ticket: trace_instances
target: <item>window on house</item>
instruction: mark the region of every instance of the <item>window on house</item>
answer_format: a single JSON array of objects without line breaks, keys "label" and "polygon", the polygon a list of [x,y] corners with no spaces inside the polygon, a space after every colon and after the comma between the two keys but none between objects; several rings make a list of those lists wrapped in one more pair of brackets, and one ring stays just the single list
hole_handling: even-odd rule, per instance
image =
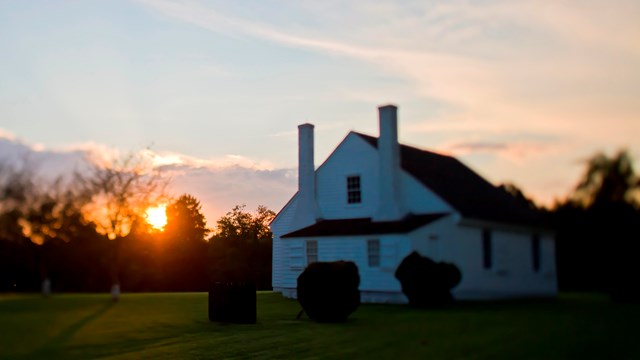
[{"label": "window on house", "polygon": [[482,238],[483,260],[483,267],[486,269],[490,269],[492,266],[492,246],[491,231],[488,229],[484,229],[482,233]]},{"label": "window on house", "polygon": [[347,200],[349,204],[361,203],[361,187],[360,176],[347,176]]},{"label": "window on house", "polygon": [[376,239],[372,239],[374,240],[368,240],[367,243],[368,267],[379,267],[380,265],[380,241]]},{"label": "window on house", "polygon": [[316,240],[308,240],[306,243],[306,249],[307,265],[318,261],[318,245]]},{"label": "window on house", "polygon": [[532,236],[532,257],[533,271],[537,273],[540,269],[541,251],[541,244],[540,237],[537,233]]}]

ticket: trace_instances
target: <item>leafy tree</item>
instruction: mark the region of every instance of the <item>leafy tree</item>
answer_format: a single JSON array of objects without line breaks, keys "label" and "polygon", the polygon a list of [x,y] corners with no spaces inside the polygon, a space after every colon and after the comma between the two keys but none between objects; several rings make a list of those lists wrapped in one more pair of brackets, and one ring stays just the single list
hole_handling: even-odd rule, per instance
[{"label": "leafy tree", "polygon": [[[36,258],[39,265],[39,270],[42,280],[42,292],[45,296],[49,295],[51,288],[51,276],[50,271],[52,264],[51,253],[54,241],[61,240],[60,237],[67,228],[63,228],[62,224],[65,214],[62,210],[60,201],[50,194],[40,193],[34,198],[22,220],[23,231],[36,246],[35,249]],[[65,235],[65,240],[70,240]]]},{"label": "leafy tree", "polygon": [[33,164],[25,160],[18,164],[11,164],[6,161],[0,162],[0,212],[13,211],[13,210],[22,211],[29,204],[31,195],[35,193],[36,186],[34,181],[35,177],[35,170]]},{"label": "leafy tree", "polygon": [[[87,254],[77,254],[71,257],[69,250],[82,240],[95,240],[97,236],[95,224],[86,220],[80,210],[85,200],[75,189],[77,184],[59,178],[52,182],[40,182],[30,188],[27,203],[22,206],[17,221],[23,234],[30,239],[30,252],[37,267],[42,283],[43,294],[48,294],[52,285],[60,290],[69,289],[81,290],[82,274],[88,275],[99,270],[98,261],[93,260],[90,267],[78,268],[80,263],[92,255],[90,247],[85,247]],[[86,242],[92,246],[98,243]],[[69,244],[74,242],[73,246]]]},{"label": "leafy tree", "polygon": [[559,284],[563,290],[609,291],[615,300],[640,300],[640,287],[636,285],[640,272],[635,258],[640,251],[640,231],[637,226],[640,222],[640,211],[637,204],[638,178],[633,169],[631,156],[623,150],[610,158],[601,153],[594,156],[586,163],[586,171],[569,200],[557,206],[550,215],[556,231],[556,250]]},{"label": "leafy tree", "polygon": [[525,204],[532,209],[538,209],[538,207],[532,199],[526,196],[524,192],[516,185],[512,183],[505,183],[500,185],[499,184],[499,188],[505,191],[511,195],[517,200]]},{"label": "leafy tree", "polygon": [[23,227],[25,223],[24,218],[30,207],[36,190],[36,186],[34,182],[35,174],[34,166],[23,161],[22,166],[13,165],[6,162],[0,162],[0,239],[7,241],[15,241],[19,243],[29,239],[24,234]]},{"label": "leafy tree", "polygon": [[84,193],[90,200],[83,208],[84,215],[95,221],[98,230],[112,240],[123,238],[129,234],[134,222],[142,218],[144,213],[149,206],[157,204],[165,197],[164,190],[167,183],[156,170],[152,169],[142,159],[129,155],[110,164],[93,164],[89,175],[77,174],[78,179],[83,186]]},{"label": "leafy tree", "polygon": [[[165,233],[152,232],[141,216],[148,205],[155,205],[161,200],[165,182],[138,158],[130,157],[102,166],[94,165],[89,172],[77,174],[75,181],[38,182],[33,166],[10,166],[0,162],[0,291],[33,291],[38,289],[38,280],[50,278],[55,291],[105,291],[110,283],[117,284],[122,280],[123,289],[138,291],[165,290],[205,290],[207,282],[205,274],[207,249],[206,237],[206,224],[203,216],[199,217],[200,205],[194,197],[183,197],[176,205],[169,229],[172,239],[165,238]],[[163,269],[167,269],[176,281],[168,282],[161,277]],[[198,268],[198,276],[193,276],[188,272]],[[167,262],[159,255],[166,255],[172,262]],[[189,223],[195,224],[189,232]],[[163,254],[158,249],[167,250]]]},{"label": "leafy tree", "polygon": [[617,203],[630,203],[637,202],[640,189],[640,180],[634,171],[632,158],[627,150],[621,150],[611,158],[602,152],[595,155],[587,161],[587,167],[585,173],[576,188],[573,199],[582,205],[587,207],[594,204]]},{"label": "leafy tree", "polygon": [[260,205],[254,214],[245,211],[245,205],[238,205],[217,221],[217,230],[210,240],[210,276],[213,281],[250,282],[255,283],[258,289],[268,289],[271,285],[271,249],[273,237],[268,225],[275,216],[274,212]]},{"label": "leafy tree", "polygon": [[[121,239],[122,240],[118,255],[119,265],[118,273],[122,288],[128,291],[164,291],[173,290],[164,286],[163,273],[166,269],[162,256],[165,254],[160,250],[164,249],[163,242],[162,233],[151,229],[151,226],[141,219],[136,219],[132,225],[131,230],[127,236]],[[112,246],[114,241],[110,241]]]},{"label": "leafy tree", "polygon": [[205,291],[208,285],[206,269],[207,263],[207,245],[205,237],[210,231],[206,226],[206,220],[201,211],[201,204],[193,195],[184,194],[166,207],[167,221],[164,232],[165,246],[165,264],[164,268],[166,284],[170,290],[195,291]]},{"label": "leafy tree", "polygon": [[[15,164],[4,162],[0,164],[0,220],[1,224],[0,231],[0,238],[11,241],[18,241],[18,246],[13,246],[14,255],[21,255],[21,261],[30,262],[33,266],[37,262],[40,269],[43,293],[48,295],[50,282],[46,270],[42,247],[33,247],[34,244],[41,245],[50,238],[42,236],[37,223],[33,223],[29,220],[35,212],[37,207],[43,203],[44,195],[42,191],[43,186],[36,185],[35,168],[31,162],[24,160]],[[22,267],[22,271],[27,270]]]},{"label": "leafy tree", "polygon": [[0,291],[34,291],[37,289],[38,277],[37,269],[33,252],[33,245],[29,239],[23,234],[20,222],[22,218],[22,213],[15,209],[6,209],[0,213]]},{"label": "leafy tree", "polygon": [[84,195],[89,199],[81,210],[85,216],[95,222],[97,231],[113,240],[112,265],[112,295],[115,301],[119,298],[120,289],[119,270],[119,255],[123,240],[129,235],[136,222],[142,222],[143,215],[147,208],[162,201],[165,197],[164,190],[167,184],[160,174],[141,158],[133,155],[118,159],[110,164],[98,164],[94,163],[88,175],[77,174],[78,179],[82,185]]},{"label": "leafy tree", "polygon": [[[95,259],[100,252],[91,252],[97,234],[93,224],[86,221],[80,211],[81,198],[73,190],[76,184],[60,179],[53,181],[43,181],[35,176],[35,167],[26,160],[15,166],[9,166],[5,163],[0,165],[0,225],[1,254],[2,272],[0,288],[11,290],[36,290],[39,278],[45,294],[49,292],[52,278],[54,287],[61,290],[85,290],[83,280],[91,278],[100,271],[99,261]],[[86,243],[81,252],[73,251],[81,243]],[[88,264],[81,269],[77,266],[84,261]]]},{"label": "leafy tree", "polygon": [[165,233],[169,236],[178,238],[184,241],[204,241],[206,236],[210,231],[206,226],[206,220],[201,211],[201,204],[194,196],[187,194],[183,194],[174,202],[167,206],[166,212],[167,216],[167,223],[165,227]]}]

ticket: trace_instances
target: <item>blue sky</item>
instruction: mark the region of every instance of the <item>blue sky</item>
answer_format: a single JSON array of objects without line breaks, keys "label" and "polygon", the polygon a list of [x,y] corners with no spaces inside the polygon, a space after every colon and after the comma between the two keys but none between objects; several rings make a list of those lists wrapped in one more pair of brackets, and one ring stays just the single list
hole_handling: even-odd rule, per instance
[{"label": "blue sky", "polygon": [[[142,149],[150,145],[159,163],[180,165],[184,178],[214,217],[234,203],[265,204],[277,210],[295,190],[296,126],[306,121],[316,124],[316,165],[320,164],[350,129],[377,135],[376,106],[393,102],[400,107],[400,140],[406,143],[455,155],[493,182],[513,181],[544,203],[567,194],[581,173],[581,161],[597,151],[612,151],[626,146],[638,160],[637,136],[640,132],[640,8],[638,1],[348,1],[182,1],[178,0],[108,1],[33,1],[0,2],[0,136],[7,141],[20,142],[39,152],[62,153],[80,149],[110,153]],[[219,177],[237,170],[246,174],[261,191],[231,191],[224,202],[215,200],[228,184]],[[204,169],[213,177],[194,180],[193,174]],[[274,187],[271,197],[260,197]]]}]

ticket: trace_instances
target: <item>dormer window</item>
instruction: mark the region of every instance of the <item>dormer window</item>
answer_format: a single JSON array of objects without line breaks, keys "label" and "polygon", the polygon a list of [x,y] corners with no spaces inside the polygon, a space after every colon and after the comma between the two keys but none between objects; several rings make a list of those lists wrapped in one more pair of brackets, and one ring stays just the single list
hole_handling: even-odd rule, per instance
[{"label": "dormer window", "polygon": [[348,204],[356,204],[361,203],[361,186],[360,175],[354,176],[347,176],[347,198]]}]

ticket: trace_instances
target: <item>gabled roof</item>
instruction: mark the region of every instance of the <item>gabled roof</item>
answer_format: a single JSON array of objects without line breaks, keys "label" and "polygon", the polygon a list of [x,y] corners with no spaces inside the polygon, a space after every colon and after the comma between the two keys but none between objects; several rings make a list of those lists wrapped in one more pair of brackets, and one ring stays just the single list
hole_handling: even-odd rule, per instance
[{"label": "gabled roof", "polygon": [[404,234],[435,221],[449,214],[444,213],[435,213],[437,214],[410,215],[399,221],[393,221],[375,222],[370,218],[341,219],[337,220],[321,220],[312,225],[282,236],[281,238],[312,237],[343,236],[397,234]]},{"label": "gabled roof", "polygon": [[[516,198],[502,189],[494,186],[458,160],[452,157],[404,145],[400,145],[401,167],[428,188],[438,195],[466,218],[520,225],[539,225],[540,214],[530,207],[527,203]],[[353,132],[377,149],[378,139],[369,135]]]}]

